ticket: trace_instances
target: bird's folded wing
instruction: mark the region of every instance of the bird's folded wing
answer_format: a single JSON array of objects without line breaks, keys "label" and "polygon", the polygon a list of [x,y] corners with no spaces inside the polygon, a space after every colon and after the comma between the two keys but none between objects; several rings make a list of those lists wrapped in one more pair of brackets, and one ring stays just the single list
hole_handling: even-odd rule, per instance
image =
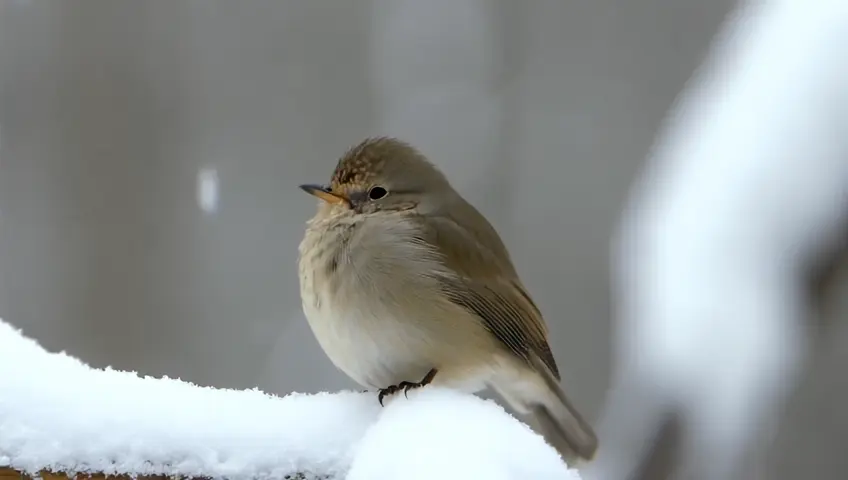
[{"label": "bird's folded wing", "polygon": [[538,356],[554,376],[559,379],[558,368],[547,341],[547,330],[541,313],[523,287],[508,257],[502,255],[498,256],[483,244],[475,241],[474,234],[447,217],[429,217],[423,229],[429,243],[437,246],[448,270],[456,274],[440,279],[444,294],[453,302],[479,316],[489,331],[514,353],[532,365],[531,359],[533,355]]}]

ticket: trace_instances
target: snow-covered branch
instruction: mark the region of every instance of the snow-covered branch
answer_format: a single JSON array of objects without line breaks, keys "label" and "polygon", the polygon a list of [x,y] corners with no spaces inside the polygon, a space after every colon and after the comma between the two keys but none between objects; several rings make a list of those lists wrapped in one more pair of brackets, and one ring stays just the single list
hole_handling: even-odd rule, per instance
[{"label": "snow-covered branch", "polygon": [[[556,453],[538,435],[490,401],[452,391],[429,388],[409,392],[408,399],[398,395],[381,408],[374,393],[349,392],[272,396],[257,390],[242,391],[201,387],[177,379],[141,377],[132,372],[94,369],[63,353],[49,353],[0,319],[0,468],[0,475],[49,471],[76,474],[168,476],[240,479],[431,479],[580,479],[576,471],[568,470]],[[281,373],[298,365],[280,366]]]}]

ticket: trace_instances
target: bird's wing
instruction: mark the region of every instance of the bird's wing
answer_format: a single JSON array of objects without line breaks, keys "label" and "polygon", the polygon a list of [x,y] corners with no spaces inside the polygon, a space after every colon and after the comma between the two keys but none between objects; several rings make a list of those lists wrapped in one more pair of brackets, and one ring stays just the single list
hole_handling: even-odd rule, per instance
[{"label": "bird's wing", "polygon": [[[451,218],[443,216],[422,219],[422,230],[427,237],[425,241],[437,247],[446,267],[455,274],[440,279],[444,294],[454,303],[479,316],[488,330],[510,350],[533,365],[532,356],[537,356],[559,381],[558,368],[547,341],[547,329],[540,311],[522,285],[509,258],[502,252],[495,252],[475,239],[475,232],[459,224]],[[499,239],[495,239],[497,245],[502,245]],[[492,228],[491,233],[498,235]]]}]

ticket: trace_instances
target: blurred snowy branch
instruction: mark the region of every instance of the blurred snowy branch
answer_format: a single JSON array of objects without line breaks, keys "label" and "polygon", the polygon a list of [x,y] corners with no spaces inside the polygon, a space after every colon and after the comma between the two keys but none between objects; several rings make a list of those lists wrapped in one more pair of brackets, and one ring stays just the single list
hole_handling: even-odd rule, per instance
[{"label": "blurred snowy branch", "polygon": [[23,473],[34,476],[44,471],[89,475],[168,476],[239,479],[320,479],[345,478],[353,480],[409,479],[580,479],[578,472],[569,469],[543,439],[491,401],[451,391],[430,388],[409,392],[408,399],[396,396],[381,409],[374,394],[349,392],[275,397],[256,390],[242,391],[199,387],[176,379],[141,377],[131,372],[93,369],[73,357],[48,352],[0,320],[0,472],[0,478]]},{"label": "blurred snowy branch", "polygon": [[618,308],[617,371],[598,435],[608,441],[586,478],[630,478],[649,453],[652,439],[668,414],[678,415],[684,423],[683,456],[685,469],[696,478],[752,478],[742,471],[768,442],[783,401],[792,387],[805,354],[807,335],[802,321],[808,312],[802,284],[808,271],[820,256],[841,241],[848,202],[848,61],[842,50],[848,39],[848,2],[819,0],[785,0],[744,4],[719,33],[710,56],[674,107],[625,214],[615,253]]}]

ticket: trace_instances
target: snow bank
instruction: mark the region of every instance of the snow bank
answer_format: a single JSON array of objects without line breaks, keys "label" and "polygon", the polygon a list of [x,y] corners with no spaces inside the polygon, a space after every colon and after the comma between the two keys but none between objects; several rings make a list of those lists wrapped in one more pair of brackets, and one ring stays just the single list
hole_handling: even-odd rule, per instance
[{"label": "snow bank", "polygon": [[94,369],[63,353],[49,353],[0,319],[0,459],[0,464],[32,474],[44,469],[67,472],[150,475],[158,474],[231,479],[280,478],[300,472],[305,478],[398,479],[580,479],[576,471],[568,470],[553,450],[541,438],[494,403],[468,395],[431,388],[410,392],[409,399],[395,397],[382,409],[373,393],[293,394],[280,398],[255,390],[242,391],[206,388],[175,379],[140,377],[133,372]]}]

